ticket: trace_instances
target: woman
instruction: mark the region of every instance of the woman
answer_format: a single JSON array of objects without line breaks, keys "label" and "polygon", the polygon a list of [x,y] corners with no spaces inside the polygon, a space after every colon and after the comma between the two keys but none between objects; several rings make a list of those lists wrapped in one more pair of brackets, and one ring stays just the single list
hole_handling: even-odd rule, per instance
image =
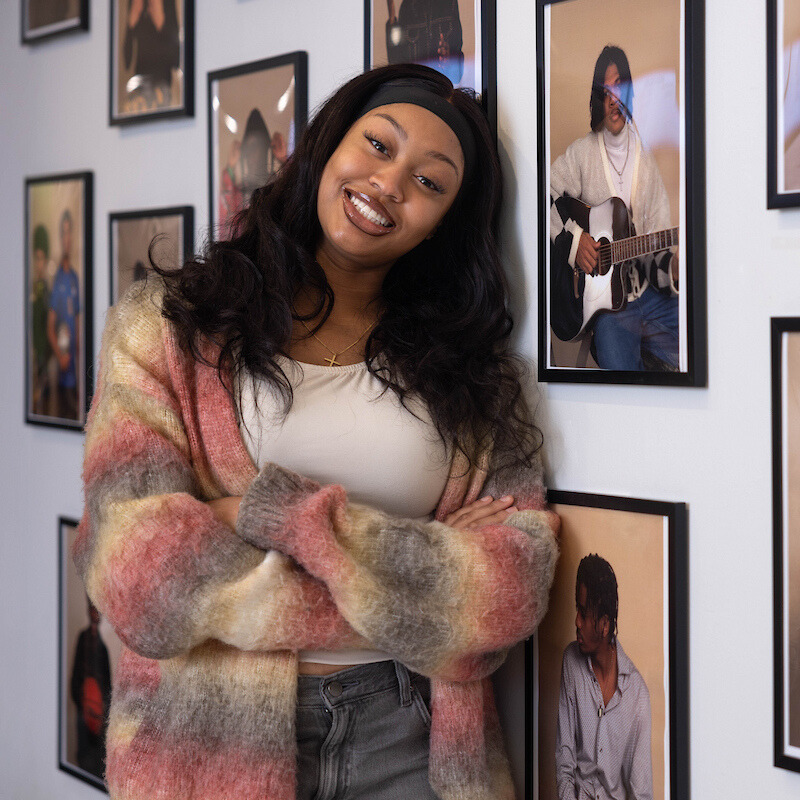
[{"label": "woman", "polygon": [[114,798],[478,798],[513,796],[488,678],[513,644],[531,633],[544,611],[557,552],[551,514],[544,510],[537,431],[524,415],[515,363],[504,350],[510,328],[496,243],[500,171],[487,127],[476,102],[425,66],[384,67],[352,79],[323,106],[285,166],[238,218],[232,240],[210,244],[204,258],[129,296],[109,315],[86,444],[86,510],[75,555],[92,598],[113,623],[127,647],[116,678],[108,744],[107,780]]}]

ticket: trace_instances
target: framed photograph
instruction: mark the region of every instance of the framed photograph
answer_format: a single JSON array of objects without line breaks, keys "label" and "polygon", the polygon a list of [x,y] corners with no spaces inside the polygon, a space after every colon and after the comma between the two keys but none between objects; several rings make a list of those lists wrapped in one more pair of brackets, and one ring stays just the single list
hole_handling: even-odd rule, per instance
[{"label": "framed photograph", "polygon": [[773,462],[773,509],[774,527],[773,540],[774,588],[774,712],[775,766],[800,772],[800,363],[800,318],[773,318],[771,322]]},{"label": "framed photograph", "polygon": [[120,125],[171,117],[194,116],[194,0],[111,0],[110,65],[110,125]]},{"label": "framed photograph", "polygon": [[231,218],[246,207],[253,191],[268,181],[292,153],[297,139],[306,125],[308,113],[308,53],[296,51],[266,59],[208,73],[209,176],[211,234],[216,239],[228,237]]},{"label": "framed photograph", "polygon": [[561,552],[547,615],[526,650],[526,797],[536,800],[582,797],[647,797],[656,800],[689,800],[688,598],[687,511],[685,504],[550,490],[548,499],[562,520],[560,540]]},{"label": "framed photograph", "polygon": [[471,88],[480,97],[489,118],[492,129],[496,131],[496,0],[365,0],[365,70],[391,63],[411,62],[427,65],[446,75],[455,86]]},{"label": "framed photograph", "polygon": [[702,0],[537,0],[538,141],[539,171],[539,376],[542,381],[704,386],[707,380],[704,122],[704,25]]},{"label": "framed photograph", "polygon": [[800,2],[796,0],[767,0],[767,39],[768,115],[767,120],[768,142],[767,152],[768,166],[768,208],[800,207],[800,63]]},{"label": "framed photograph", "polygon": [[78,521],[62,517],[58,521],[59,561],[59,588],[58,753],[59,768],[104,791],[105,739],[110,702],[112,678],[116,671],[122,644],[112,628],[89,600],[73,562],[71,553],[78,531]]},{"label": "framed photograph", "polygon": [[21,39],[23,44],[34,43],[58,35],[78,30],[89,30],[89,0],[21,0]]},{"label": "framed photograph", "polygon": [[28,178],[25,183],[25,394],[26,422],[82,430],[85,422],[92,389],[91,365],[92,351],[92,172]]},{"label": "framed photograph", "polygon": [[173,269],[182,265],[193,254],[194,210],[191,206],[175,207],[118,212],[109,214],[110,278],[110,304],[114,305],[124,294],[133,282],[146,278],[151,268],[151,255],[159,267]]}]

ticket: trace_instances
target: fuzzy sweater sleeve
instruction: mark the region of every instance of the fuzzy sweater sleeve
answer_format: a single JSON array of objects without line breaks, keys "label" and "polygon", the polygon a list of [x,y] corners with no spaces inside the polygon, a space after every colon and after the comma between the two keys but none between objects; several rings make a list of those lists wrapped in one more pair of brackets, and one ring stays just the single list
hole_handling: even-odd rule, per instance
[{"label": "fuzzy sweater sleeve", "polygon": [[268,555],[218,520],[205,501],[218,494],[192,461],[192,452],[181,406],[174,390],[170,362],[165,352],[170,331],[160,312],[160,298],[141,292],[130,295],[109,312],[103,340],[97,386],[86,429],[84,468],[85,509],[73,555],[89,595],[129,648],[149,658],[170,658],[212,638],[245,650],[358,647],[367,646],[339,614],[325,586],[277,551]]},{"label": "fuzzy sweater sleeve", "polygon": [[417,672],[451,681],[472,680],[487,675],[499,666],[510,646],[532,634],[545,612],[558,553],[556,538],[557,517],[546,509],[539,461],[528,468],[491,469],[483,491],[496,497],[513,493],[518,510],[503,524],[462,531],[438,521],[423,523],[394,517],[369,507],[349,503],[341,486],[322,486],[276,465],[267,465],[250,486],[241,503],[237,528],[244,540],[263,548],[276,548],[326,584],[340,612],[357,632]]}]

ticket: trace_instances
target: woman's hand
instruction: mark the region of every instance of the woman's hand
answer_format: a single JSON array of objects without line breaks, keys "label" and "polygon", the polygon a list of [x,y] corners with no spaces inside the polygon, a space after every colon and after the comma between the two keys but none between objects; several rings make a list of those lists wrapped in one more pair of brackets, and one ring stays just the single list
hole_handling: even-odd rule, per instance
[{"label": "woman's hand", "polygon": [[218,519],[235,529],[240,503],[242,498],[239,496],[230,496],[209,501],[206,502]]},{"label": "woman's hand", "polygon": [[513,505],[514,499],[509,495],[496,500],[488,496],[466,505],[447,516],[444,521],[448,526],[461,530],[467,530],[490,524],[502,524],[510,515],[519,510]]}]

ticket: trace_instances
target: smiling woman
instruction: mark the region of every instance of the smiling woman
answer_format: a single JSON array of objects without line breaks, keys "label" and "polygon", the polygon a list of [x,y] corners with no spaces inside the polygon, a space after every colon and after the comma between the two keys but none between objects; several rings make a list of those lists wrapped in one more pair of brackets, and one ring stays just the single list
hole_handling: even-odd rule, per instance
[{"label": "smiling woman", "polygon": [[128,645],[118,673],[109,727],[108,780],[112,796],[221,800],[228,797],[426,799],[512,798],[513,794],[489,679],[509,647],[532,633],[545,609],[557,552],[554,515],[545,508],[539,433],[522,399],[519,361],[507,350],[511,323],[497,245],[500,180],[499,162],[482,111],[474,99],[425,66],[398,65],[369,72],[350,81],[325,103],[283,167],[233,220],[231,240],[210,243],[203,257],[172,271],[153,265],[160,278],[132,290],[110,314],[104,338],[101,376],[87,433],[85,470],[87,506],[74,554],[90,595]]},{"label": "smiling woman", "polygon": [[380,106],[362,116],[350,129],[328,162],[321,177],[317,206],[323,237],[317,249],[317,260],[326,271],[358,265],[387,272],[397,259],[431,236],[453,203],[462,181],[464,159],[459,141],[452,129],[431,111],[411,103],[393,103]]}]

